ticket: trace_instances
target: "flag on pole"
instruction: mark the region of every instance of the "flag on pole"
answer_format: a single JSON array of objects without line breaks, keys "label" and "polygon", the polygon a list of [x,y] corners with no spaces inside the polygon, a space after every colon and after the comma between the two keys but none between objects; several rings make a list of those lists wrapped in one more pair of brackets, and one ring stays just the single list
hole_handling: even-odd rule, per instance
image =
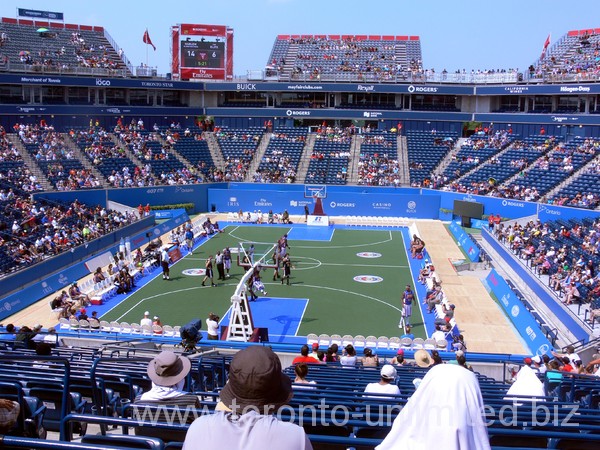
[{"label": "flag on pole", "polygon": [[147,28],[143,36],[143,42],[148,45],[150,45],[153,47],[154,51],[156,51],[156,47],[155,46],[152,42],[149,35]]},{"label": "flag on pole", "polygon": [[545,57],[547,49],[550,43],[551,36],[550,33],[544,43],[540,59],[542,59]]}]

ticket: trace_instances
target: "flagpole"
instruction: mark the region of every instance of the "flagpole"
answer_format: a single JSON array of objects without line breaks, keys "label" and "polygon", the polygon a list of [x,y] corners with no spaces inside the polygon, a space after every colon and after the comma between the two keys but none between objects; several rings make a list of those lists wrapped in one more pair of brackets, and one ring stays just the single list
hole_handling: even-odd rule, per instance
[{"label": "flagpole", "polygon": [[[146,44],[146,67],[148,67],[148,46],[149,46],[147,42]],[[146,32],[147,34],[147,30],[146,28]]]}]

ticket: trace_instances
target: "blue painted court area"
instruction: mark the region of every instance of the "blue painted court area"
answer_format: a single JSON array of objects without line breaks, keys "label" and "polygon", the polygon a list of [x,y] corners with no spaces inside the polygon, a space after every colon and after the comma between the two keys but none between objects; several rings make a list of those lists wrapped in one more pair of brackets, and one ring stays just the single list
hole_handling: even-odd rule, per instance
[{"label": "blue painted court area", "polygon": [[[250,303],[250,306],[255,327],[268,328],[270,342],[290,342],[290,337],[296,335],[303,315],[308,303],[308,299],[260,297],[255,301]],[[231,310],[230,308],[220,322],[221,326],[229,324]],[[303,344],[306,338],[302,337]]]},{"label": "blue painted court area", "polygon": [[331,226],[326,227],[322,226],[317,226],[297,225],[292,227],[292,228],[288,234],[288,239],[292,240],[307,241],[331,241],[335,228]]}]

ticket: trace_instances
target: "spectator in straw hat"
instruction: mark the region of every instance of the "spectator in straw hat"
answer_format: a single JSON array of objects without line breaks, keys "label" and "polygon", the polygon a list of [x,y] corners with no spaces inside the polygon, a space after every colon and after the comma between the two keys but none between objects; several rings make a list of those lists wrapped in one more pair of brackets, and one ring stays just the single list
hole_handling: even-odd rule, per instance
[{"label": "spectator in straw hat", "polygon": [[12,430],[16,423],[20,412],[20,406],[17,402],[6,399],[0,399],[0,433],[4,434]]},{"label": "spectator in straw hat", "polygon": [[185,379],[191,368],[191,362],[186,356],[178,355],[171,351],[163,351],[156,356],[148,365],[147,372],[148,376],[152,382],[152,387],[149,391],[142,394],[136,398],[136,403],[141,402],[157,402],[163,404],[172,404],[176,405],[189,404],[200,406],[198,397],[189,393],[184,391]]},{"label": "spectator in straw hat", "polygon": [[263,449],[267,446],[275,449],[298,450],[308,450],[313,448],[302,428],[295,424],[281,421],[272,414],[290,400],[293,394],[291,379],[282,372],[280,360],[269,347],[251,346],[237,353],[231,362],[228,382],[221,392],[220,401],[214,414],[202,415],[189,427],[183,447],[184,450],[190,450],[198,448],[243,449],[248,450]]},{"label": "spectator in straw hat", "polygon": [[415,363],[418,367],[427,368],[431,366],[433,362],[432,361],[431,357],[428,351],[423,349],[420,349],[415,352],[413,358],[414,356]]}]

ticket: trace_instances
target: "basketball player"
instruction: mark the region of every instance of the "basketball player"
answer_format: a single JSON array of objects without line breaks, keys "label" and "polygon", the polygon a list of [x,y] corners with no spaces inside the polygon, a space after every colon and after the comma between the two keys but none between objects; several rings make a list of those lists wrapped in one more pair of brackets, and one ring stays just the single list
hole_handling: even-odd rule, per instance
[{"label": "basketball player", "polygon": [[278,251],[277,250],[273,252],[272,258],[274,267],[273,280],[274,281],[276,281],[276,279],[281,278],[279,272],[279,268],[281,264],[281,258]]},{"label": "basketball player", "polygon": [[403,316],[406,326],[410,326],[410,320],[412,313],[412,307],[414,300],[414,294],[412,290],[410,285],[407,285],[402,297],[403,303],[402,317]]},{"label": "basketball player", "polygon": [[289,287],[290,283],[291,269],[294,268],[292,265],[290,258],[288,254],[286,254],[283,258],[282,262],[283,272],[283,276],[281,280],[281,284],[284,284],[284,281],[286,281]]},{"label": "basketball player", "polygon": [[224,268],[226,273],[225,278],[229,278],[230,276],[231,260],[231,252],[229,247],[226,247],[223,251],[223,260]]},{"label": "basketball player", "polygon": [[205,276],[202,282],[202,286],[205,286],[205,282],[209,279],[210,279],[211,285],[213,287],[217,286],[215,285],[213,279],[213,266],[212,255],[209,255],[205,263]]}]

